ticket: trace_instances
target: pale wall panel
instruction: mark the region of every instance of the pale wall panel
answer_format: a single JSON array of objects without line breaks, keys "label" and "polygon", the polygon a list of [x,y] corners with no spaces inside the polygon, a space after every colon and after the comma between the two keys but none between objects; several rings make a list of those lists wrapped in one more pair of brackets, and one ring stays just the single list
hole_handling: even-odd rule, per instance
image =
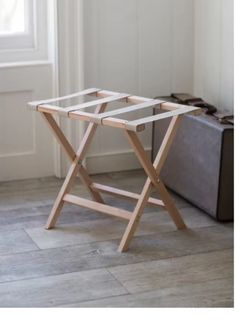
[{"label": "pale wall panel", "polygon": [[220,96],[220,100],[219,104],[221,109],[227,109],[232,110],[234,102],[233,100],[234,94],[234,83],[233,79],[234,63],[234,55],[233,44],[234,40],[233,27],[233,12],[234,14],[233,5],[233,0],[224,0],[222,4],[222,8],[221,35],[221,77]]},{"label": "pale wall panel", "polygon": [[[193,85],[193,0],[128,0],[124,1],[110,0],[85,0],[84,5],[85,70],[85,87],[99,87],[151,97],[158,95],[169,94],[173,91],[180,90],[186,90],[192,93]],[[119,155],[131,151],[129,146],[120,130],[102,128],[98,133],[90,150],[90,155],[100,155],[110,153]],[[151,148],[151,125],[141,136],[146,149]],[[146,115],[152,112],[148,111]],[[144,114],[136,114],[140,116]]]},{"label": "pale wall panel", "polygon": [[228,109],[233,110],[233,0],[195,0],[195,48],[194,83],[194,93],[211,103],[215,105],[221,110]]},{"label": "pale wall panel", "polygon": [[35,148],[35,115],[27,110],[26,105],[28,101],[32,100],[32,92],[28,91],[24,91],[20,92],[10,92],[0,93],[0,157],[4,156],[21,154],[28,153],[33,153]]},{"label": "pale wall panel", "polygon": [[51,133],[40,115],[27,106],[28,101],[44,99],[52,95],[52,76],[51,64],[46,63],[44,64],[10,66],[0,67],[0,181],[5,181],[17,179],[24,179],[38,177],[50,176],[54,174],[54,159],[53,155],[54,151],[53,139]]}]

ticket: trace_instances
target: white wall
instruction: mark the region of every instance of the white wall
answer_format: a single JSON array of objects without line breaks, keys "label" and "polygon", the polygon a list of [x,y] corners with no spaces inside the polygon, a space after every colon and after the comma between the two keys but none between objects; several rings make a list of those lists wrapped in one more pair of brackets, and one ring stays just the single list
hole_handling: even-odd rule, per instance
[{"label": "white wall", "polygon": [[218,107],[221,111],[226,110],[233,111],[233,0],[195,0],[195,50],[194,85],[194,93],[199,96]]},{"label": "white wall", "polygon": [[[191,92],[218,106],[222,109],[233,109],[233,0],[72,0],[68,1],[58,0],[59,71],[58,88],[59,94],[67,94],[81,89],[83,85],[82,53],[82,11],[80,2],[84,2],[84,87],[94,86],[151,97],[162,94],[166,95],[174,91],[182,91]],[[28,136],[23,131],[16,135],[19,141],[12,141],[12,132],[4,130],[10,126],[7,119],[0,129],[0,135],[4,141],[0,147],[0,180],[4,180],[38,176],[52,175],[54,170],[51,135],[45,140],[46,133],[37,126],[38,132],[33,129],[34,119],[25,110],[25,101],[49,97],[52,93],[52,66],[48,61],[36,66],[18,66],[15,71],[12,67],[8,70],[0,67],[0,100],[14,110],[15,116],[10,115],[12,110],[7,111],[1,110],[0,121],[8,117],[17,119],[19,111],[25,112],[25,129],[29,129]],[[135,168],[139,165],[120,130],[103,128],[98,134],[90,151],[87,162],[90,172],[100,172]],[[72,126],[62,121],[62,127],[73,143],[78,142],[81,137],[82,127],[80,121]],[[58,151],[56,175],[64,175],[66,166],[65,157]],[[151,127],[140,135],[146,149],[150,154],[151,146]],[[44,140],[49,144],[50,153],[46,152]],[[32,137],[38,137],[35,150]],[[15,83],[17,73],[22,80]],[[51,37],[55,43],[53,31],[52,30]],[[16,106],[11,100],[20,102]],[[50,14],[50,23],[54,20]],[[36,162],[30,155],[35,155]]]},{"label": "white wall", "polygon": [[[84,4],[85,74],[85,87],[97,87],[151,97],[158,95],[167,95],[174,91],[181,91],[192,92],[193,88],[193,0],[85,0]],[[99,132],[90,152],[87,162],[90,171],[98,171],[133,168],[138,166],[128,144],[120,131],[107,128],[103,128]],[[146,150],[151,150],[151,127],[141,135]],[[107,161],[102,157],[108,153]]]}]

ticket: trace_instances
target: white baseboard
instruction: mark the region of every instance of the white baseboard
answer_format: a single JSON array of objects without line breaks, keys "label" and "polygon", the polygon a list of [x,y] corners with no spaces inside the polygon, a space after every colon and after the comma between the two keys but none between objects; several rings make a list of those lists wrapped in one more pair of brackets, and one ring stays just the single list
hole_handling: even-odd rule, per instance
[{"label": "white baseboard", "polygon": [[[103,154],[89,155],[86,158],[86,169],[87,167],[89,173],[94,174],[111,172],[120,171],[130,170],[135,169],[142,168],[136,156],[132,150],[128,151],[124,151],[112,153]],[[151,148],[149,147],[150,148],[145,148],[145,152],[146,151],[149,158],[151,158]]]}]

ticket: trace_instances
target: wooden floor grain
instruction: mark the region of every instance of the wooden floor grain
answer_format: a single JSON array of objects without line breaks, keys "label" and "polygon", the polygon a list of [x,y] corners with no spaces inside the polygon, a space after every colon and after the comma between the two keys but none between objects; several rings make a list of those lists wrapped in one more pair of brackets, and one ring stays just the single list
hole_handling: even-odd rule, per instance
[{"label": "wooden floor grain", "polygon": [[[172,195],[188,226],[187,230],[178,232],[166,213],[161,209],[146,208],[139,227],[128,252],[120,254],[117,249],[121,236],[125,229],[126,222],[75,206],[66,204],[54,230],[47,231],[43,228],[57,193],[63,181],[52,177],[21,181],[0,183],[0,307],[169,307],[233,307],[233,223],[218,223],[207,215],[176,195]],[[140,170],[93,176],[95,181],[139,193],[145,179],[144,173]],[[104,198],[107,203],[129,210],[133,209],[134,204],[129,202],[106,195]],[[73,192],[78,195],[88,197],[78,180]]]}]

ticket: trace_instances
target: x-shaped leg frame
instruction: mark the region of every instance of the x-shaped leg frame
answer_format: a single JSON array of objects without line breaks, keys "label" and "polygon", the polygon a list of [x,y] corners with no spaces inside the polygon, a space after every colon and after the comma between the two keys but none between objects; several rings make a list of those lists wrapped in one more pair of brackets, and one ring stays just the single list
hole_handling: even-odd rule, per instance
[{"label": "x-shaped leg frame", "polygon": [[159,177],[161,169],[164,163],[180,122],[182,116],[174,116],[172,119],[153,164],[151,162],[148,158],[135,132],[130,131],[126,131],[127,136],[134,150],[148,177],[145,183],[131,218],[123,236],[121,242],[119,246],[119,251],[126,251],[138,225],[140,219],[143,213],[145,207],[151,194],[152,188],[155,188],[159,194],[167,210],[178,229],[185,229],[186,226],[182,218],[163,183],[162,182]]},{"label": "x-shaped leg frame", "polygon": [[[91,142],[96,131],[98,124],[91,122],[89,124],[77,152],[75,152],[57,124],[52,115],[45,112],[41,113],[58,141],[71,161],[71,165],[63,184],[59,192],[52,209],[45,227],[46,229],[50,229],[54,227],[59,215],[65,201],[76,204],[126,219],[129,221],[120,243],[118,251],[122,252],[128,250],[129,245],[133,237],[145,207],[148,203],[163,206],[165,207],[178,229],[185,229],[186,226],[182,218],[163,183],[160,179],[159,175],[168,153],[170,147],[175,135],[182,116],[178,115],[173,117],[163,140],[161,146],[153,164],[148,158],[136,133],[129,130],[125,130],[128,139],[135,153],[148,176],[140,195],[129,192],[125,192],[125,197],[137,199],[137,202],[133,212],[124,211],[105,204],[99,192],[99,184],[93,183],[82,163]],[[78,174],[91,195],[94,201],[85,200],[68,194],[72,187],[75,179]],[[153,189],[156,189],[162,201],[149,197]],[[95,113],[103,113],[107,104],[102,104],[97,106]],[[113,187],[109,190],[115,190]]]}]

